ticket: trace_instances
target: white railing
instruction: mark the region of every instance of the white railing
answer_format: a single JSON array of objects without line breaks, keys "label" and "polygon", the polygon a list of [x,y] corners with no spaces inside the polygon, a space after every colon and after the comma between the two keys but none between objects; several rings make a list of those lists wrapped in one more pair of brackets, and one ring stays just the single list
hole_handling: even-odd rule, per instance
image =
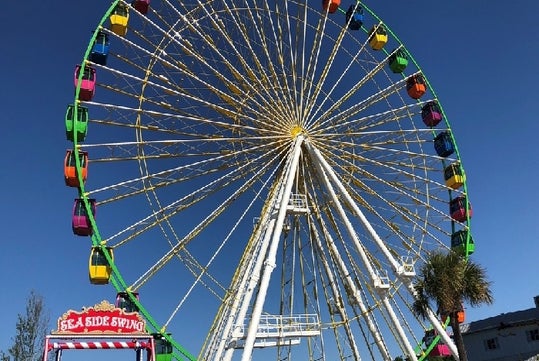
[{"label": "white railing", "polygon": [[[314,314],[306,314],[286,316],[280,315],[268,315],[262,314],[260,320],[256,334],[256,338],[266,339],[271,338],[283,338],[308,337],[320,335],[321,328],[318,315]],[[241,338],[245,337],[248,324],[243,325],[237,325],[233,336],[237,338]]]},{"label": "white railing", "polygon": [[286,209],[292,213],[308,213],[308,211],[307,198],[305,194],[298,194],[292,193],[291,195],[290,193],[290,198]]}]

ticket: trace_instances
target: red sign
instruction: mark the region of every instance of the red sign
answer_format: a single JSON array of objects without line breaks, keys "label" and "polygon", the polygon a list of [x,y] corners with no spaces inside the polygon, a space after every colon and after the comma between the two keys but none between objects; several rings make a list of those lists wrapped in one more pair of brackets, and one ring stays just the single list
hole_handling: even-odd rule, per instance
[{"label": "red sign", "polygon": [[52,333],[56,334],[145,334],[145,320],[136,312],[126,312],[122,309],[116,308],[107,301],[102,301],[101,303],[89,308],[83,308],[83,311],[79,312],[71,310],[58,319],[58,330]]}]

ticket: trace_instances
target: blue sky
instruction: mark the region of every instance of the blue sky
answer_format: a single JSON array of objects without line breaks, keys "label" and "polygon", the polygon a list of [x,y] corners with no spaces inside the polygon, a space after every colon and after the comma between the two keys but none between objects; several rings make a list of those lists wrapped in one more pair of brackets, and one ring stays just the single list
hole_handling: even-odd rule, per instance
[{"label": "blue sky", "polygon": [[[534,306],[532,297],[539,294],[539,285],[535,280],[539,242],[538,190],[535,185],[539,172],[536,142],[539,126],[536,116],[538,74],[536,68],[539,44],[538,2],[530,0],[520,1],[517,7],[498,0],[469,2],[462,0],[441,3],[424,0],[401,2],[379,1],[367,3],[396,33],[416,59],[436,91],[451,124],[468,177],[469,195],[474,208],[472,226],[476,247],[473,259],[485,267],[492,282],[495,304],[467,310],[468,321]],[[87,280],[87,239],[73,237],[70,227],[70,212],[75,192],[63,186],[62,163],[67,146],[63,121],[66,106],[73,98],[72,76],[74,65],[81,61],[92,31],[109,5],[106,1],[85,2],[61,0],[46,3],[32,0],[25,2],[7,2],[0,13],[0,27],[4,36],[1,64],[0,117],[4,135],[0,148],[2,154],[0,180],[3,205],[1,215],[3,250],[0,259],[4,292],[0,300],[0,313],[3,324],[0,334],[0,349],[7,349],[14,331],[17,313],[24,311],[25,299],[32,288],[44,296],[53,321],[65,311],[95,304],[105,298],[112,300],[112,288],[91,286]]]}]

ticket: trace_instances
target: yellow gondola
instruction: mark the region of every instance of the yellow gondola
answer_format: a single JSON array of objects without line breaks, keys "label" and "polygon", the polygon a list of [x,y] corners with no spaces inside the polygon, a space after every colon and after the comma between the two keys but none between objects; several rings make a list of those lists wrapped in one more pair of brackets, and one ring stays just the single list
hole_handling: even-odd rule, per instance
[{"label": "yellow gondola", "polygon": [[465,176],[461,167],[460,163],[456,162],[446,167],[444,171],[444,177],[446,186],[447,186],[453,189],[458,189],[464,184],[465,180]]},{"label": "yellow gondola", "polygon": [[129,16],[129,12],[126,6],[122,4],[118,4],[111,14],[110,19],[110,30],[116,34],[120,36],[125,36],[127,32],[127,27]]},{"label": "yellow gondola", "polygon": [[375,26],[370,30],[369,35],[369,44],[373,50],[381,50],[385,45],[388,41],[388,36],[387,32],[382,24],[377,25],[379,26]]},{"label": "yellow gondola", "polygon": [[[89,261],[89,277],[91,284],[101,285],[108,284],[112,273],[112,269],[101,247],[97,246],[93,246],[91,250]],[[113,251],[111,247],[106,247],[106,251],[110,256],[113,261]]]}]

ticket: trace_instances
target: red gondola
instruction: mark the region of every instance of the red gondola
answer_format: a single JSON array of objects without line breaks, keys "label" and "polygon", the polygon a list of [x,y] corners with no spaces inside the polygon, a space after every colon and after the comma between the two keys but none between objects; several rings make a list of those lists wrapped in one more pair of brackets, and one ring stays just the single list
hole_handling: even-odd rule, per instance
[{"label": "red gondola", "polygon": [[473,214],[471,204],[467,200],[467,196],[460,196],[455,198],[450,201],[450,212],[452,219],[461,222],[465,222],[468,217],[471,218]]},{"label": "red gondola", "polygon": [[[65,184],[70,187],[80,187],[79,181],[76,170],[76,161],[75,152],[72,150],[67,150],[66,155],[64,161],[64,172]],[[82,181],[85,182],[87,178],[88,152],[79,151],[79,159],[81,170]]]}]

